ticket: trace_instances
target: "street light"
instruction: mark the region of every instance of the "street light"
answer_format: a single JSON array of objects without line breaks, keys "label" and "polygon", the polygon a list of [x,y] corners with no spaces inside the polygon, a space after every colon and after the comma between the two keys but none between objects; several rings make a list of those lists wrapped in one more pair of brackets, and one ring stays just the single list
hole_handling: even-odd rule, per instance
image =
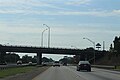
[{"label": "street light", "polygon": [[94,66],[95,64],[95,42],[91,40],[88,38],[84,38],[82,39],[86,39],[92,43],[93,43],[94,51]]},{"label": "street light", "polygon": [[41,38],[41,47],[43,47],[43,33],[48,29],[44,29],[46,30],[43,30]]},{"label": "street light", "polygon": [[50,46],[50,27],[45,24],[42,25],[46,26],[49,30],[48,35],[48,49]]}]

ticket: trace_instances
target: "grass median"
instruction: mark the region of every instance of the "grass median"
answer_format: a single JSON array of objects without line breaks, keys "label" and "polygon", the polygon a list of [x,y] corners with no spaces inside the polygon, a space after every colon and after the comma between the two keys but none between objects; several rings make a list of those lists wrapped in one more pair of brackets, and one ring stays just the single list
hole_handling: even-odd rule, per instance
[{"label": "grass median", "polygon": [[22,73],[26,73],[35,69],[37,68],[34,66],[28,66],[26,67],[21,67],[15,68],[11,68],[3,70],[0,70],[0,78],[2,78],[13,75]]},{"label": "grass median", "polygon": [[120,66],[116,66],[116,69],[114,70],[120,70]]}]

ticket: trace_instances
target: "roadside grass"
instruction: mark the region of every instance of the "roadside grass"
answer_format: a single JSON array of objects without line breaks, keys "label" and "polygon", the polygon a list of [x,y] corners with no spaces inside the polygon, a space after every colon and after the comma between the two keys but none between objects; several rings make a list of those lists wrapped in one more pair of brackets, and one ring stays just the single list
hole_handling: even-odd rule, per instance
[{"label": "roadside grass", "polygon": [[117,67],[113,70],[120,70],[120,66],[115,66]]},{"label": "roadside grass", "polygon": [[0,78],[2,78],[13,75],[22,73],[26,73],[30,71],[31,71],[37,67],[33,66],[26,66],[28,67],[24,67],[12,68],[6,69],[4,70],[0,70]]}]

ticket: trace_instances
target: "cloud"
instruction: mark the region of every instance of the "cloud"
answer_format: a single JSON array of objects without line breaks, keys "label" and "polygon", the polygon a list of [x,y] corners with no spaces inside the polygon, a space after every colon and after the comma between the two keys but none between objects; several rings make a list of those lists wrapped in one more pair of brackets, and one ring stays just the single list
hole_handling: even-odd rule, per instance
[{"label": "cloud", "polygon": [[[99,32],[100,31],[101,33],[101,26],[100,26],[96,25],[96,26],[94,24],[94,28],[93,26],[92,28],[93,24],[87,25],[81,24],[83,25],[78,25],[78,27],[74,27],[70,26],[69,29],[67,29],[69,28],[64,26],[68,26],[70,25],[57,26],[57,27],[53,25],[51,28],[51,33],[54,35],[68,35],[71,34],[69,35],[73,34],[77,34],[88,33],[92,33]],[[38,24],[35,28],[34,25],[34,24],[30,26],[31,25],[23,25],[25,24],[21,25],[13,26],[2,24],[4,25],[0,25],[0,32],[3,33],[18,34],[39,34],[47,27],[41,26],[43,27],[36,27],[39,26]],[[97,26],[99,27],[95,27]]]},{"label": "cloud", "polygon": [[120,9],[118,10],[113,10],[112,12],[113,14],[117,14],[120,15]]},{"label": "cloud", "polygon": [[0,1],[0,8],[2,5],[2,9],[3,7],[6,8],[12,8],[19,9],[17,8],[22,9],[26,9],[24,10],[29,9],[33,9],[35,7],[43,7],[44,8],[45,7],[55,9],[68,10],[70,9],[68,9],[56,6],[52,4],[48,3],[50,1],[46,2],[48,1],[36,0],[18,0],[20,1],[14,0],[3,0],[5,1]]},{"label": "cloud", "polygon": [[76,5],[74,6],[79,5],[86,5],[90,3],[92,1],[90,0],[72,0],[72,1],[65,3],[68,5]]},{"label": "cloud", "polygon": [[[20,34],[27,34],[25,33],[30,34],[30,33],[33,34],[31,33],[36,34],[40,33],[40,31],[41,31],[45,28],[34,27],[34,25],[30,27],[28,24],[28,26],[22,25],[21,26],[19,25],[13,27],[9,26],[8,28],[8,25],[4,25],[0,26],[0,32],[7,33]],[[25,26],[25,27],[24,28],[24,26]]]},{"label": "cloud", "polygon": [[0,9],[0,14],[21,14],[25,15],[26,13],[26,15],[30,14],[41,15],[62,15],[75,16],[79,16],[83,15],[84,17],[84,15],[93,16],[103,17],[112,16],[120,16],[120,10],[115,10],[109,11],[105,10],[101,11],[70,11],[58,10],[54,11],[44,10],[36,10],[31,9],[29,10],[30,9],[26,10],[22,9],[24,10],[20,9],[21,10],[17,9]]},{"label": "cloud", "polygon": [[20,5],[21,2],[25,2],[26,0],[17,1],[15,0],[3,0],[5,1],[1,0],[0,1],[0,6],[8,6],[17,5],[19,3]]},{"label": "cloud", "polygon": [[[83,15],[87,16],[85,15],[94,16],[104,17],[107,16],[120,16],[120,12],[119,8],[118,10],[110,10],[112,11],[104,10],[92,10],[80,11],[76,11],[74,10],[61,7],[60,7],[57,5],[49,3],[55,0],[51,0],[47,2],[48,1],[36,0],[0,0],[0,14],[21,14],[26,15],[30,14],[41,15],[65,15],[72,16],[70,15],[77,16],[81,16],[81,15],[85,16]],[[75,5],[88,4],[92,1],[90,0],[67,0],[67,4],[71,5]],[[36,8],[38,9],[33,9]]]}]

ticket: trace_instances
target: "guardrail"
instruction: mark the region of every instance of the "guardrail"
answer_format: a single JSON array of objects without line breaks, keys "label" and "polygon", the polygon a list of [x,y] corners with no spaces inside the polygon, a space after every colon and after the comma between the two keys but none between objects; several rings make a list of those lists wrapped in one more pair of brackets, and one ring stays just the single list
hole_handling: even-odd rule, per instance
[{"label": "guardrail", "polygon": [[0,70],[3,70],[11,68],[21,67],[28,66],[26,65],[16,65],[12,66],[2,65],[0,66]]},{"label": "guardrail", "polygon": [[[0,44],[1,46],[8,47],[26,47],[39,48],[49,48],[47,47],[36,46],[24,45],[8,45],[2,44],[4,45]],[[65,49],[78,50],[83,50],[85,49],[80,49],[76,48],[78,49],[74,48],[66,48],[62,47],[64,48],[58,47],[49,47],[52,49]]]},{"label": "guardrail", "polygon": [[35,66],[37,64],[33,63],[32,65],[27,64],[17,65],[0,65],[0,70],[3,70],[11,68],[23,67],[30,66]]},{"label": "guardrail", "polygon": [[115,69],[116,67],[117,66],[112,66],[100,65],[90,65],[93,67],[106,69]]}]

